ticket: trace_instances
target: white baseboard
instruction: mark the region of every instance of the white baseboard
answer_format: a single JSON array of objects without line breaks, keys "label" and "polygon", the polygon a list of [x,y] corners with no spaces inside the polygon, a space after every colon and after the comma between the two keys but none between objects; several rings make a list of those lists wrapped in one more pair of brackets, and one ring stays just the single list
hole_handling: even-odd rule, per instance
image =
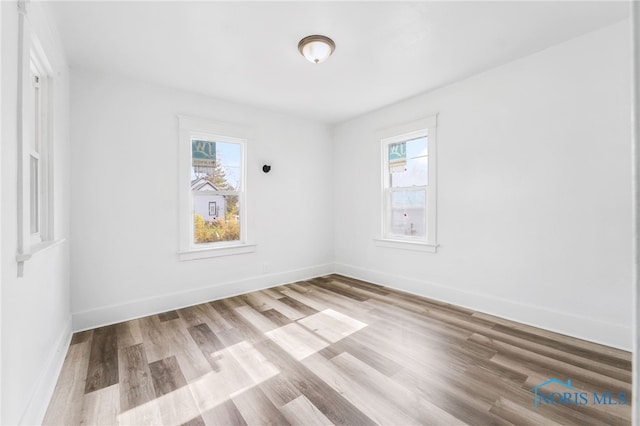
[{"label": "white baseboard", "polygon": [[632,324],[626,325],[617,324],[528,304],[500,298],[493,296],[465,291],[427,281],[414,279],[344,264],[335,263],[335,272],[339,274],[440,301],[456,305],[503,318],[601,344],[629,351],[632,349]]},{"label": "white baseboard", "polygon": [[238,281],[229,282],[217,285],[157,296],[80,312],[73,313],[73,331],[79,331],[89,329],[155,314],[210,301],[234,296],[287,283],[308,279],[329,274],[334,272],[334,264],[324,264],[306,268],[271,274],[265,274]]},{"label": "white baseboard", "polygon": [[68,350],[72,335],[72,322],[70,317],[58,336],[46,363],[42,369],[42,373],[35,386],[34,390],[20,421],[19,425],[41,425],[43,421],[50,400],[52,396]]}]

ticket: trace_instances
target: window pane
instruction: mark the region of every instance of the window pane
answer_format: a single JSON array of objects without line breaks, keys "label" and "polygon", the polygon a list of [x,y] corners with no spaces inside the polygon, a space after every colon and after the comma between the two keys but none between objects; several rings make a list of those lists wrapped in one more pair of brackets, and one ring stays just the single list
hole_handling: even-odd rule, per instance
[{"label": "window pane", "polygon": [[223,191],[234,190],[239,190],[241,185],[241,144],[192,139],[192,170],[191,174],[193,187],[193,181],[200,180],[208,182],[213,186],[213,190]]},{"label": "window pane", "polygon": [[40,152],[41,136],[41,104],[39,82],[39,77],[35,75],[34,80],[34,104],[35,108],[34,115],[34,140],[33,138],[34,148],[33,146],[34,151],[38,153]]},{"label": "window pane", "polygon": [[194,220],[194,243],[199,244],[224,241],[238,241],[240,237],[239,204],[237,195],[224,195],[218,194],[213,191],[193,191]]},{"label": "window pane", "polygon": [[30,159],[30,230],[32,234],[39,233],[39,186],[38,159],[32,156]]},{"label": "window pane", "polygon": [[390,193],[390,230],[393,235],[403,236],[426,237],[426,191],[422,190],[394,191]]},{"label": "window pane", "polygon": [[[401,145],[395,144],[390,145],[390,176],[392,188],[428,185],[428,140],[426,136],[404,142],[406,157],[406,161],[403,166],[397,159],[394,165],[391,164],[392,159],[391,155],[392,147]],[[395,153],[399,149],[395,149]]]}]

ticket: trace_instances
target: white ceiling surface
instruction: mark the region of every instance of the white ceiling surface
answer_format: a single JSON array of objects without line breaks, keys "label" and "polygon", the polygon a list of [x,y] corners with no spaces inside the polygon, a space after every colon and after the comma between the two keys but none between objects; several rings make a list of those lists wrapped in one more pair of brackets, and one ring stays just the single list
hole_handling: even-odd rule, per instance
[{"label": "white ceiling surface", "polygon": [[[156,1],[134,2],[48,2],[61,36],[71,67],[106,71],[239,103],[304,116],[329,123],[339,122],[417,94],[455,81],[627,18],[629,6],[626,2],[413,2],[168,2]],[[297,51],[298,40],[310,34],[326,34],[336,42],[336,52],[327,62],[317,65],[307,62]]]}]

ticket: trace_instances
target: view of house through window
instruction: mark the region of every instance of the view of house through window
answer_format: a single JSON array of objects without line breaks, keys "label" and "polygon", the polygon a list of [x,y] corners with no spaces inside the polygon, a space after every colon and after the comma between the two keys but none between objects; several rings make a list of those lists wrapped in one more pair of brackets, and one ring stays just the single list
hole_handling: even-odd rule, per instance
[{"label": "view of house through window", "polygon": [[238,143],[216,141],[214,137],[201,136],[192,136],[191,141],[191,184],[194,232],[193,239],[194,244],[201,244],[225,241],[240,241],[241,230],[240,211],[242,165],[242,145]]}]

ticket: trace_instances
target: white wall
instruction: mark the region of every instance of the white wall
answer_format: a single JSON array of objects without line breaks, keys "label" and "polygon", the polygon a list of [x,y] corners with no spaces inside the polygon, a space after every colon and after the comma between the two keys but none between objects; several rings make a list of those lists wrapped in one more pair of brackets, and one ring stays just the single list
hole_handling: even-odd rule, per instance
[{"label": "white wall", "polygon": [[[75,329],[87,328],[326,273],[332,270],[333,250],[330,136],[326,126],[296,118],[228,103],[194,94],[118,77],[86,71],[73,70],[71,83],[72,187],[72,308]],[[189,261],[178,261],[178,113],[248,127],[254,136],[248,143],[248,212],[250,239],[258,245],[255,253]],[[261,168],[265,162],[272,165],[271,173],[265,175]]]},{"label": "white wall", "polygon": [[[630,152],[630,38],[628,21],[583,36],[436,91],[420,95],[337,126],[334,139],[334,174],[335,256],[339,272],[572,335],[627,349],[631,349],[632,301],[632,229]],[[380,147],[374,136],[376,130],[406,122],[438,112],[438,237],[441,246],[436,254],[376,247],[372,242],[380,227],[380,200]]]},{"label": "white wall", "polygon": [[[1,223],[1,304],[2,415],[1,424],[35,424],[40,423],[57,378],[70,336],[69,251],[65,242],[37,254],[25,264],[24,278],[17,278],[16,250],[17,236],[17,89],[18,17],[16,2],[0,2],[2,10],[1,37],[2,66],[1,75],[2,142],[1,149],[1,188],[2,194]],[[48,25],[45,12],[36,1],[28,5],[28,17],[49,58],[56,73],[54,77],[54,187],[55,235],[63,240],[68,234],[69,223],[68,100],[68,70],[55,34]]]}]

